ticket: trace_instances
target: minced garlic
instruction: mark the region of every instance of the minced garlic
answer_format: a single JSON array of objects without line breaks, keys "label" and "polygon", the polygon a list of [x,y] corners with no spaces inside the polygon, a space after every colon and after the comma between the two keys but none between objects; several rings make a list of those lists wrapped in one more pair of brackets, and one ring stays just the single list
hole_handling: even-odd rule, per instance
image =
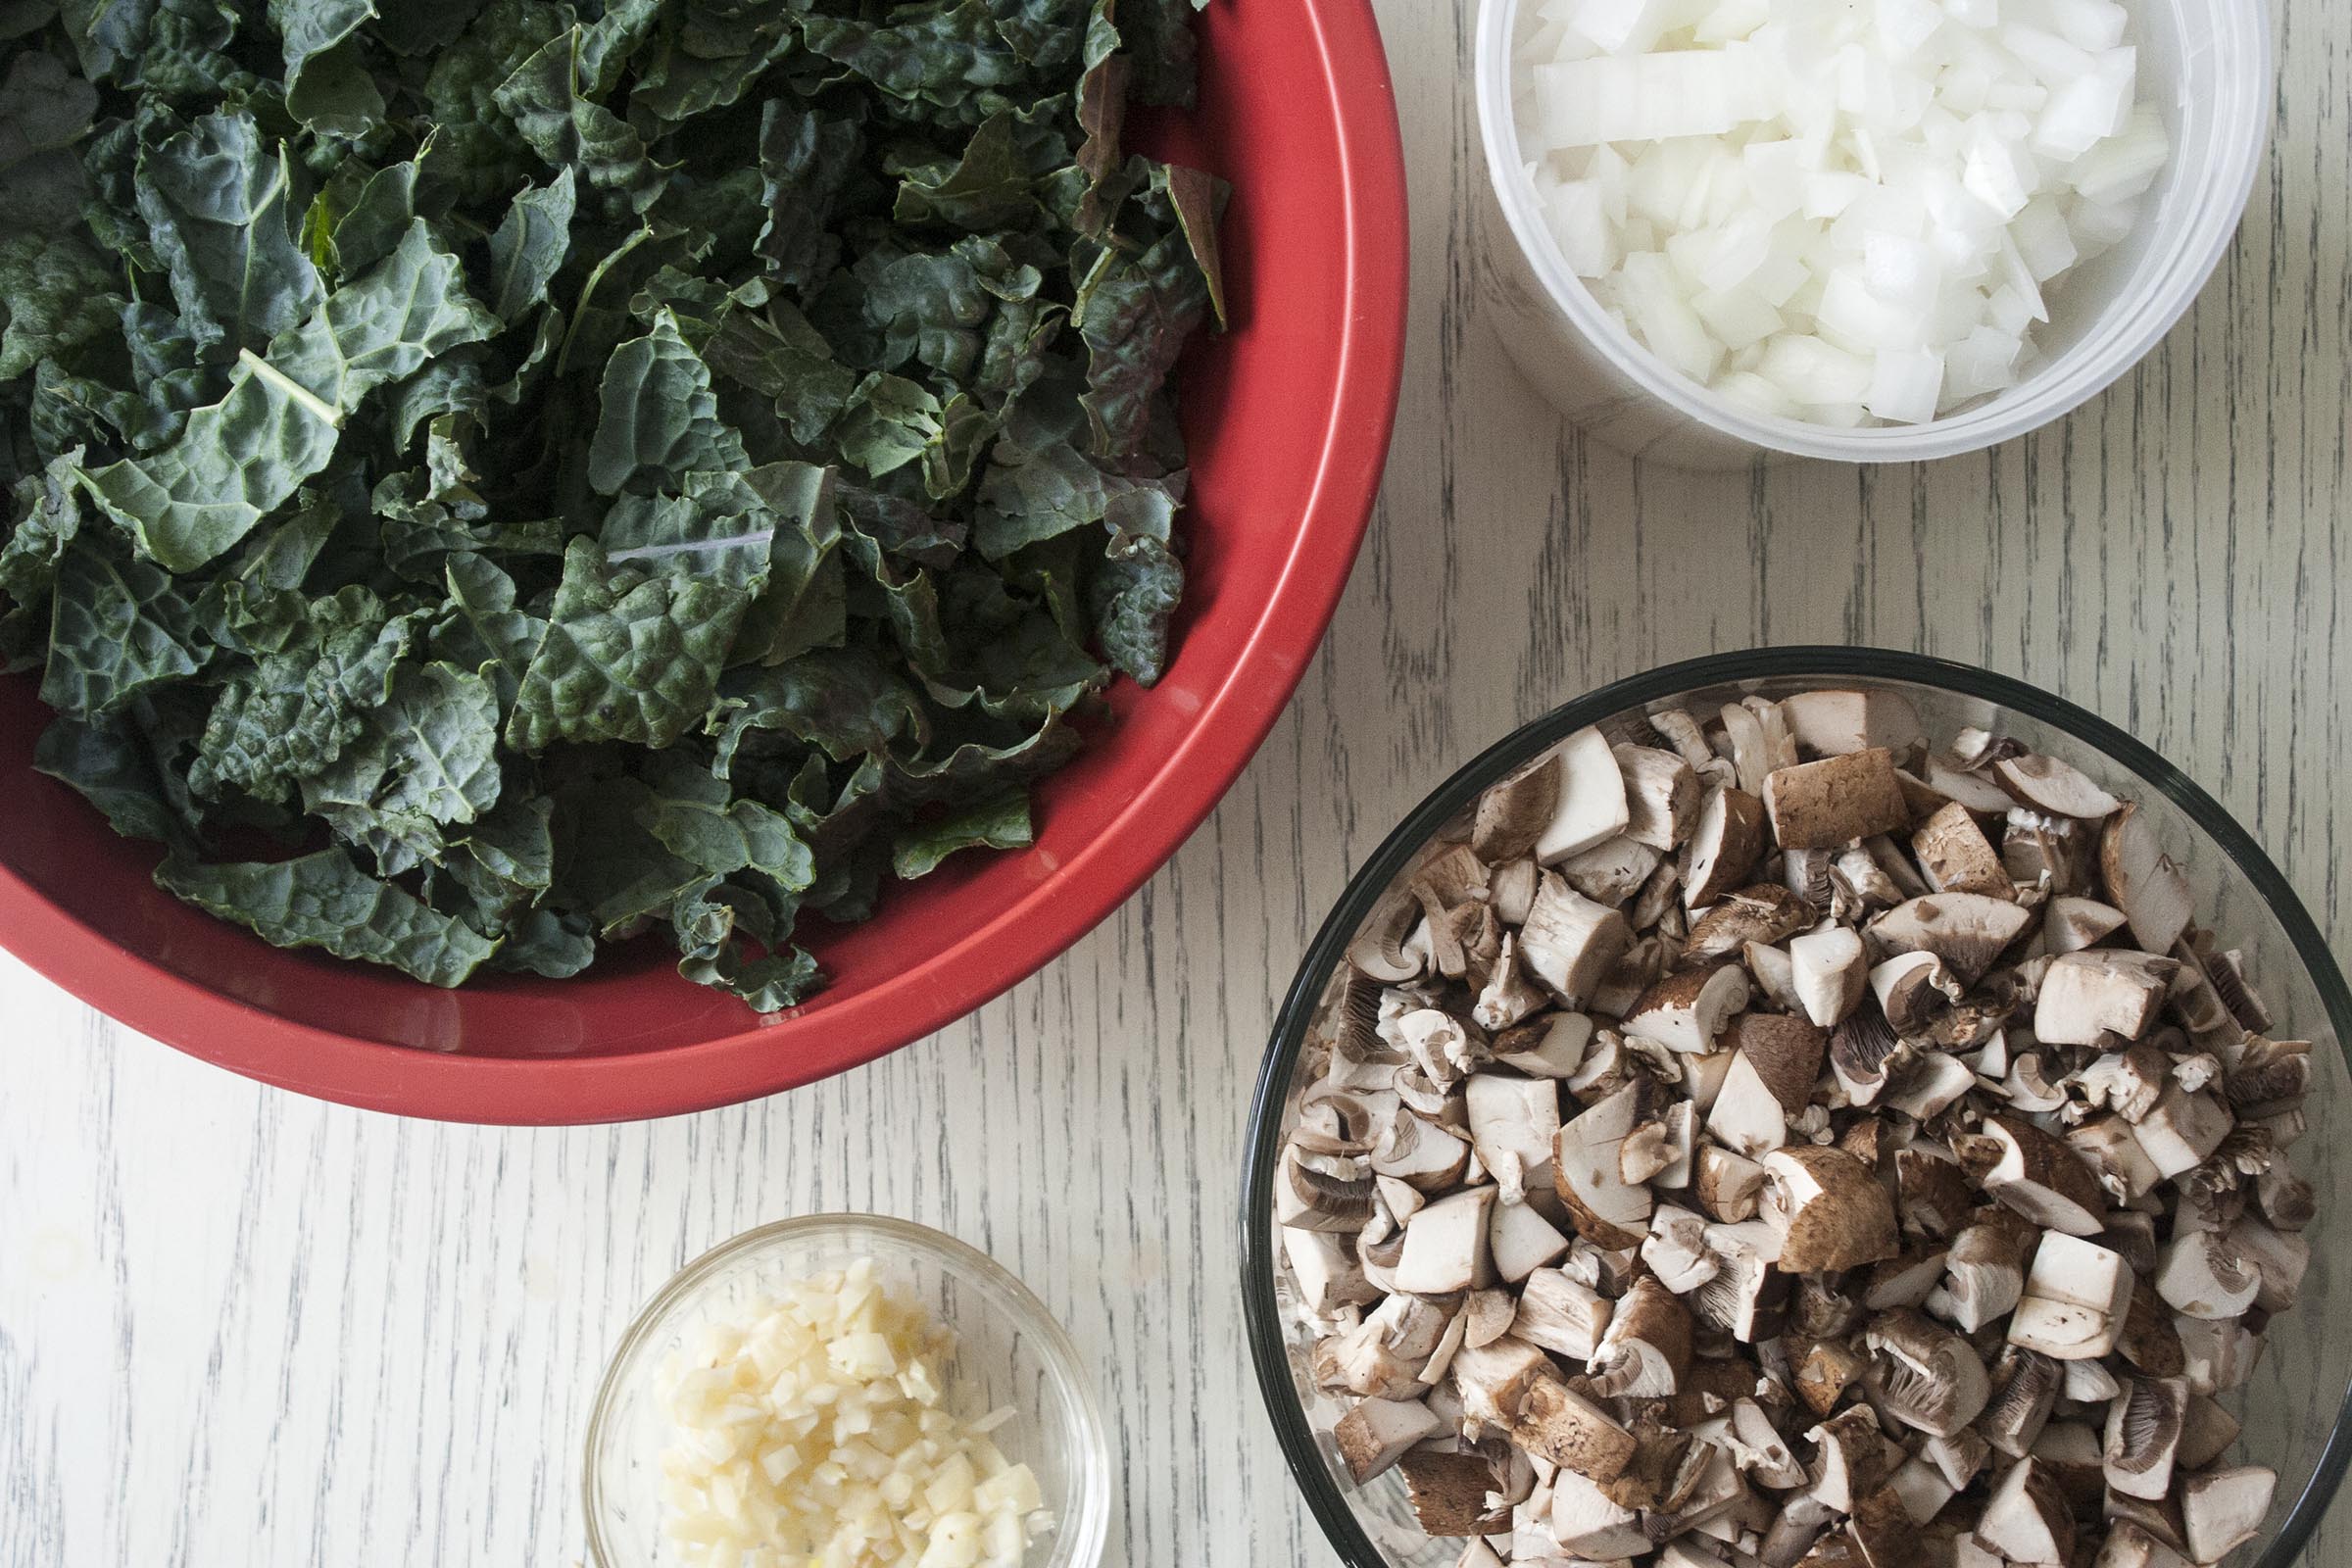
[{"label": "minced garlic", "polygon": [[936,1369],[955,1353],[955,1337],[918,1302],[884,1286],[871,1259],[795,1285],[705,1329],[674,1369],[667,1396],[676,1433],[663,1460],[667,1535],[682,1563],[710,1568],[1018,1568],[1030,1543],[1054,1525],[1029,1466],[1007,1462],[989,1436],[1014,1413],[1006,1407],[970,1421],[950,1413],[953,1395]]}]

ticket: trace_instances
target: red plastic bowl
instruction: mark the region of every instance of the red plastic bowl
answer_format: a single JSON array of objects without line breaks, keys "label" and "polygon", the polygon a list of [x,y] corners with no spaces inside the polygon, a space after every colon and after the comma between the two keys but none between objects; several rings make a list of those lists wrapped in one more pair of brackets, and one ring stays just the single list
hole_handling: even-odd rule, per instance
[{"label": "red plastic bowl", "polygon": [[1119,905],[1179,846],[1246,765],[1312,658],[1360,544],[1394,420],[1404,335],[1406,202],[1394,95],[1368,0],[1217,0],[1198,17],[1202,60],[1199,110],[1144,126],[1152,149],[1218,172],[1236,187],[1221,232],[1233,330],[1198,342],[1183,370],[1184,419],[1193,457],[1191,595],[1176,661],[1156,689],[1114,693],[1115,721],[1077,761],[1044,785],[1039,845],[1021,854],[958,858],[920,884],[892,890],[875,919],[816,943],[832,983],[807,1005],[763,1021],[731,999],[686,983],[652,947],[609,953],[585,976],[558,983],[513,977],[443,992],[361,965],[277,950],[174,901],[150,883],[156,847],[118,839],[77,796],[30,770],[29,752],[45,717],[28,679],[0,679],[0,943],[60,984],[139,1031],[253,1078],[366,1107],[470,1122],[558,1123],[638,1118],[726,1104],[814,1081],[924,1037],[1037,970]]}]

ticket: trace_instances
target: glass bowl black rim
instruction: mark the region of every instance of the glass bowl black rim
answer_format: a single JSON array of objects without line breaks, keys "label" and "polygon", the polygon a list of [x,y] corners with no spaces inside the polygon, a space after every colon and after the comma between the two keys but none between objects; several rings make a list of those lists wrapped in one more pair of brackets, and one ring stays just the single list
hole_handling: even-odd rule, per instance
[{"label": "glass bowl black rim", "polygon": [[[1391,1568],[1329,1475],[1289,1371],[1287,1340],[1276,1296],[1271,1201],[1286,1086],[1322,994],[1355,930],[1409,857],[1490,782],[1575,731],[1611,715],[1693,689],[1794,676],[1874,677],[1937,687],[2026,713],[2110,755],[2171,799],[2211,838],[2277,916],[2318,992],[2340,1046],[2352,1041],[2352,990],[2303,902],[2264,850],[2208,793],[2159,754],[2104,718],[2027,682],[1959,662],[1905,651],[1847,646],[1790,645],[1713,654],[1653,668],[1593,690],[1522,726],[1457,769],[1402,819],[1352,876],[1305,953],[1275,1022],[1251,1102],[1240,1216],[1245,1326],[1259,1391],[1289,1470],[1332,1547],[1349,1568]],[[2311,1476],[2254,1568],[2289,1568],[2301,1555],[2352,1461],[2352,1387],[2348,1389]]]}]

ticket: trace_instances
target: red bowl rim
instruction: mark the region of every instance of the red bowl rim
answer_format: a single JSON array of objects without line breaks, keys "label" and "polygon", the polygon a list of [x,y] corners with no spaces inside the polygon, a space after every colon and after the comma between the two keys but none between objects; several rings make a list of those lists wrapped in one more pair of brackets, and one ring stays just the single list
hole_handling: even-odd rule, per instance
[{"label": "red bowl rim", "polygon": [[754,1025],[707,1042],[640,1054],[530,1058],[447,1054],[347,1036],[294,1021],[221,994],[134,953],[60,908],[7,865],[0,863],[0,944],[56,983],[140,1033],[254,1079],[354,1106],[444,1120],[512,1125],[582,1124],[687,1113],[774,1094],[851,1069],[940,1030],[1046,965],[1126,901],[1203,820],[1256,752],[1312,659],[1348,577],[1368,522],[1398,401],[1406,317],[1406,202],[1400,134],[1389,69],[1369,0],[1330,0],[1307,8],[1339,128],[1343,295],[1349,303],[1341,337],[1336,398],[1296,542],[1249,641],[1177,751],[1108,827],[1055,872],[1056,897],[994,919],[938,951],[902,984],[830,1002],[820,1030],[841,1045],[785,1042],[774,1027]]}]

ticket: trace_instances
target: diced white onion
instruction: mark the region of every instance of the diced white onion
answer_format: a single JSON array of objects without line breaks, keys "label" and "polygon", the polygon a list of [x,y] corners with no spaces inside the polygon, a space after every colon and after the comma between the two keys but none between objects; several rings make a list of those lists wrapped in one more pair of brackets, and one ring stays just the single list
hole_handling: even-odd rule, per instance
[{"label": "diced white onion", "polygon": [[2051,318],[2045,291],[2131,233],[2172,148],[2156,107],[2136,101],[2138,59],[2125,6],[2108,0],[1539,0],[1520,47],[1518,113],[1533,186],[1559,251],[1607,312],[1667,364],[1749,409],[1836,425],[1923,422],[2013,385],[2036,363],[2033,332]]}]

